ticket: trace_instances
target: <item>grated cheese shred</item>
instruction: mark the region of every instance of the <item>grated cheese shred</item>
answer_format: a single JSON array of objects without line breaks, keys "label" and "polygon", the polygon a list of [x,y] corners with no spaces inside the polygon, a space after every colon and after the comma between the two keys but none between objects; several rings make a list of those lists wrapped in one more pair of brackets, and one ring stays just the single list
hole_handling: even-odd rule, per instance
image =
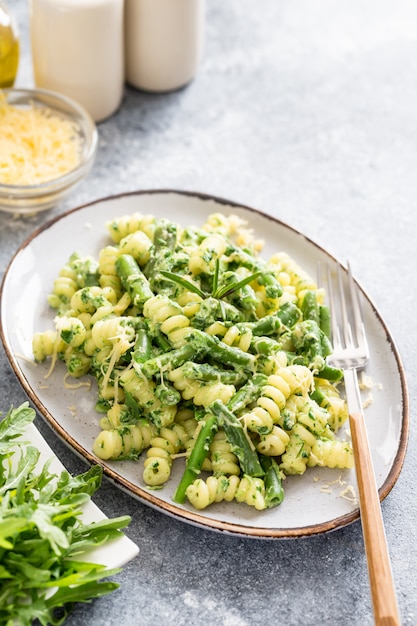
[{"label": "grated cheese shred", "polygon": [[81,140],[77,124],[69,120],[60,117],[47,107],[43,108],[38,107],[33,104],[26,108],[18,108],[7,103],[0,91],[0,183],[12,185],[34,185],[58,178],[73,169],[80,163],[81,151]]}]

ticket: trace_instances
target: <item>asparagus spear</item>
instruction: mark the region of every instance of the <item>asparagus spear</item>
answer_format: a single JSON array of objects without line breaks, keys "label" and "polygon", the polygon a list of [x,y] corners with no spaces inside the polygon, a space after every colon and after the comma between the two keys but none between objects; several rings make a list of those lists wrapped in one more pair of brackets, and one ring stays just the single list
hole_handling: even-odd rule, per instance
[{"label": "asparagus spear", "polygon": [[264,455],[260,455],[260,462],[262,467],[265,472],[264,480],[265,488],[265,501],[268,509],[281,504],[284,498],[284,491],[282,486],[281,475],[278,465],[275,460],[270,457]]},{"label": "asparagus spear", "polygon": [[181,368],[185,377],[196,380],[207,381],[217,380],[225,384],[230,384],[237,385],[242,383],[246,380],[246,376],[243,372],[232,370],[227,370],[211,365],[208,363],[196,363],[192,361],[185,362]]},{"label": "asparagus spear", "polygon": [[121,280],[123,286],[129,294],[133,302],[137,306],[142,307],[145,302],[154,295],[149,285],[150,284],[132,255],[122,254],[116,259],[116,270]]},{"label": "asparagus spear", "polygon": [[318,370],[318,375],[323,378],[334,381],[340,380],[343,375],[342,371],[327,365],[325,359],[332,351],[332,347],[330,341],[322,331],[317,323],[310,319],[296,324],[292,332],[291,337],[298,356],[296,358],[302,357],[305,364],[309,367],[313,367]]},{"label": "asparagus spear", "polygon": [[219,426],[223,428],[232,447],[232,452],[238,457],[243,473],[256,477],[262,477],[264,473],[257,454],[256,450],[252,447],[252,443],[246,435],[244,431],[241,423],[225,404],[221,400],[217,400],[209,407],[218,419]]},{"label": "asparagus spear", "polygon": [[187,461],[187,465],[181,480],[174,495],[173,500],[178,503],[183,503],[185,499],[185,493],[187,488],[196,478],[200,472],[204,461],[208,453],[215,434],[216,434],[218,427],[216,415],[209,415],[199,433],[191,453]]},{"label": "asparagus spear", "polygon": [[153,353],[152,344],[149,334],[145,328],[139,328],[136,333],[136,339],[133,352],[133,361],[138,364],[143,363],[150,359]]},{"label": "asparagus spear", "polygon": [[171,370],[179,367],[194,356],[198,352],[191,344],[186,344],[180,348],[172,349],[148,360],[140,365],[140,371],[148,378],[150,378],[159,372],[169,369]]},{"label": "asparagus spear", "polygon": [[229,365],[242,367],[248,370],[253,370],[255,365],[255,357],[238,349],[221,342],[218,338],[195,328],[187,337],[187,341],[196,351],[210,354],[213,359],[218,360]]},{"label": "asparagus spear", "polygon": [[319,305],[317,301],[317,296],[316,291],[310,290],[305,293],[301,306],[301,310],[304,320],[312,320],[318,324],[320,320],[320,314]]},{"label": "asparagus spear", "polygon": [[257,279],[259,283],[265,287],[267,297],[274,299],[279,297],[282,295],[283,291],[282,287],[272,271],[268,271],[268,266],[257,258],[240,248],[236,247],[232,247],[232,252],[230,260],[238,262],[241,266],[245,267],[253,272],[261,272],[261,276]]},{"label": "asparagus spear", "polygon": [[171,270],[175,262],[175,258],[174,253],[177,242],[177,225],[165,219],[158,220],[154,233],[153,244],[151,251],[151,256],[144,270],[144,272],[148,279],[151,289],[158,292],[167,291],[170,295],[175,292],[176,286],[170,281],[164,280],[161,270]]},{"label": "asparagus spear", "polygon": [[261,393],[262,387],[267,381],[267,376],[263,374],[257,374],[252,378],[250,378],[244,386],[240,388],[238,392],[232,397],[227,406],[230,411],[235,412],[239,411],[257,400]]},{"label": "asparagus spear", "polygon": [[290,302],[286,302],[280,307],[276,313],[277,317],[281,320],[282,324],[288,328],[292,328],[297,322],[301,320],[302,314],[299,308],[294,304]]}]

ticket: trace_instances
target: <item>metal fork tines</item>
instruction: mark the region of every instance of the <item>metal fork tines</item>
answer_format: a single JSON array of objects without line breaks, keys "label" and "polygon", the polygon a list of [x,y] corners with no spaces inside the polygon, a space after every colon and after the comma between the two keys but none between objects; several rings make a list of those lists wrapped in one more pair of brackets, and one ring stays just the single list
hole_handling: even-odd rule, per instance
[{"label": "metal fork tines", "polygon": [[338,264],[335,278],[329,267],[327,273],[327,289],[331,319],[333,354],[327,359],[329,364],[343,370],[346,398],[349,411],[349,419],[359,496],[361,518],[368,568],[375,621],[376,626],[400,626],[400,621],[390,563],[377,486],[367,434],[358,380],[357,371],[364,368],[369,360],[369,353],[359,296],[359,289],[353,278],[349,263],[346,271]]},{"label": "metal fork tines", "polygon": [[[349,264],[347,264],[348,271],[346,281],[343,280],[341,265],[337,265],[337,277],[338,299],[335,295],[330,267],[328,267],[327,277],[328,287],[329,305],[332,312],[331,321],[333,346],[334,350],[331,359],[333,366],[343,369],[361,369],[365,367],[369,358],[369,352],[358,294],[358,290],[355,285]],[[346,297],[344,281],[346,282],[349,295],[349,302]],[[340,318],[340,323],[336,320]]]}]

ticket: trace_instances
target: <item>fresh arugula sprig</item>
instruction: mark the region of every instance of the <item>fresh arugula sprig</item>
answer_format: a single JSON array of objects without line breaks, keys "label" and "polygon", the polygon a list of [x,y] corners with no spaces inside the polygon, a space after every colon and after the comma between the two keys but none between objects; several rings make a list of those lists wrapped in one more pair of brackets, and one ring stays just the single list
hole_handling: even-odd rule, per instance
[{"label": "fresh arugula sprig", "polygon": [[87,551],[121,535],[121,529],[129,524],[130,518],[126,516],[84,524],[81,517],[81,507],[101,485],[102,471],[101,466],[94,466],[81,475],[71,476],[65,469],[59,476],[51,473],[48,462],[38,471],[37,466],[41,452],[22,437],[27,425],[34,420],[35,412],[26,402],[16,409],[11,408],[0,424],[0,624],[19,626],[30,626],[36,618],[43,626],[61,624],[77,602],[86,602],[111,592],[120,586],[116,582],[102,580],[118,573],[121,569],[108,569],[104,566],[81,560]]}]

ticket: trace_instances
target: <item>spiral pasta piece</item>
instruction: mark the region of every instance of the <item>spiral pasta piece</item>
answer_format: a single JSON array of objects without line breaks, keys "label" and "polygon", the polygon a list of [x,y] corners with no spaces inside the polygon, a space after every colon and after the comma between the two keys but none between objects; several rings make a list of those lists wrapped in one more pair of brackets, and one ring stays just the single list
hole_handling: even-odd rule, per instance
[{"label": "spiral pasta piece", "polygon": [[237,457],[232,451],[232,447],[226,437],[224,431],[218,431],[214,437],[210,449],[210,457],[212,465],[212,470],[215,475],[238,475],[241,473],[239,463]]},{"label": "spiral pasta piece", "polygon": [[313,447],[317,440],[315,436],[301,424],[297,423],[291,431],[289,441],[284,454],[282,455],[280,467],[286,474],[303,474],[306,469],[312,447]]},{"label": "spiral pasta piece", "polygon": [[122,403],[116,402],[106,411],[106,416],[100,420],[100,426],[105,430],[115,429],[123,427],[123,423],[125,420],[125,416],[128,415],[128,410],[126,405]]},{"label": "spiral pasta piece", "polygon": [[65,344],[74,348],[81,346],[84,342],[86,338],[86,328],[79,318],[71,316],[60,316],[55,318],[55,326],[60,337]]},{"label": "spiral pasta piece", "polygon": [[315,402],[309,401],[305,408],[309,410],[302,411],[298,415],[298,422],[305,426],[305,427],[317,437],[327,438],[325,439],[333,440],[335,436],[328,423],[328,412],[320,408]]},{"label": "spiral pasta piece", "polygon": [[263,242],[260,240],[255,240],[253,236],[253,230],[246,227],[246,221],[236,215],[232,215],[226,216],[217,212],[208,216],[208,217],[202,228],[205,232],[217,233],[225,237],[233,238],[238,246],[249,247],[255,252],[259,252],[263,246]]},{"label": "spiral pasta piece", "polygon": [[82,257],[77,253],[73,253],[66,264],[60,270],[57,277],[54,282],[52,291],[48,296],[48,302],[51,307],[63,312],[67,310],[73,294],[80,288],[96,283],[98,266],[94,258],[90,256]]},{"label": "spiral pasta piece", "polygon": [[244,352],[248,352],[253,338],[252,332],[250,328],[240,328],[235,325],[227,327],[223,322],[216,321],[205,329],[208,334],[222,337],[220,340],[230,346],[236,347]]},{"label": "spiral pasta piece", "polygon": [[97,285],[98,286],[85,287],[76,291],[71,298],[70,307],[74,315],[78,315],[84,313],[88,313],[92,314],[99,308],[105,306],[110,306],[117,301],[117,295],[113,289],[107,287],[103,288]]},{"label": "spiral pasta piece", "polygon": [[168,337],[174,348],[178,348],[184,345],[186,340],[186,336],[193,330],[191,326],[188,317],[184,315],[180,306],[165,296],[159,294],[147,300],[144,305],[143,312],[144,316],[160,327],[160,330]]},{"label": "spiral pasta piece", "polygon": [[134,458],[139,456],[143,450],[149,447],[151,439],[155,431],[154,426],[146,421],[141,421],[134,425],[131,425],[120,428],[101,431],[93,444],[93,452],[99,458],[105,460],[113,460],[123,458]]},{"label": "spiral pasta piece", "polygon": [[185,377],[181,368],[177,368],[168,373],[168,379],[172,382],[174,386],[181,393],[183,400],[193,400],[194,405],[208,407],[216,400],[220,400],[226,405],[234,394],[236,390],[234,385],[225,384],[218,381],[203,382],[196,380],[192,380]]},{"label": "spiral pasta piece", "polygon": [[122,216],[106,222],[106,227],[111,237],[115,243],[119,243],[123,238],[139,230],[143,231],[153,241],[153,236],[155,221],[155,217],[152,215],[143,215],[136,211],[135,213]]},{"label": "spiral pasta piece", "polygon": [[188,440],[189,436],[185,428],[178,424],[174,424],[168,428],[161,428],[158,434],[150,440],[150,446],[147,451],[147,457],[144,464],[143,478],[146,485],[153,486],[160,486],[167,482],[170,476],[172,464],[172,457],[185,447]]},{"label": "spiral pasta piece", "polygon": [[135,331],[130,322],[130,318],[116,317],[112,317],[96,321],[92,328],[92,339],[98,349],[111,345],[118,345],[119,352],[122,353],[129,349],[132,345],[135,335]]},{"label": "spiral pasta piece", "polygon": [[101,288],[110,288],[114,291],[118,298],[122,295],[122,284],[116,270],[116,260],[118,256],[118,249],[114,246],[106,246],[100,250],[98,262],[99,274],[99,279],[98,281]]},{"label": "spiral pasta piece", "polygon": [[233,475],[228,477],[224,476],[217,477],[213,476],[209,476],[205,482],[203,479],[197,479],[186,489],[186,495],[191,504],[197,509],[201,510],[206,508],[211,504],[215,502],[227,501],[229,502],[234,499],[238,502],[245,503],[260,511],[266,509],[265,494],[265,486],[263,480],[245,475],[241,479],[237,476]]},{"label": "spiral pasta piece", "polygon": [[33,335],[32,342],[32,350],[34,357],[37,362],[42,362],[49,356],[51,356],[64,349],[65,344],[64,343],[55,330],[49,330],[42,332],[38,332]]},{"label": "spiral pasta piece", "polygon": [[298,304],[301,304],[304,295],[306,291],[313,290],[317,292],[321,301],[323,300],[323,291],[318,289],[316,281],[286,252],[280,252],[273,255],[269,262],[271,266],[275,266],[275,272],[285,291],[294,294],[297,300]]},{"label": "spiral pasta piece", "polygon": [[245,428],[262,436],[270,433],[273,429],[274,423],[270,413],[261,407],[257,406],[250,411],[245,413],[238,419],[243,423]]},{"label": "spiral pasta piece", "polygon": [[54,280],[52,292],[48,296],[48,303],[52,308],[61,310],[69,308],[72,296],[78,289],[75,272],[70,268],[65,267],[60,272],[57,278]]},{"label": "spiral pasta piece", "polygon": [[260,441],[257,443],[256,448],[261,454],[268,456],[281,456],[286,450],[290,440],[290,435],[277,425],[274,425],[269,433],[260,436]]},{"label": "spiral pasta piece", "polygon": [[183,427],[187,433],[188,439],[192,438],[197,427],[197,423],[195,419],[195,415],[194,411],[190,408],[184,407],[177,408],[174,420],[175,422]]},{"label": "spiral pasta piece", "polygon": [[245,413],[239,418],[249,430],[256,432],[263,436],[272,431],[274,424],[282,424],[281,413],[286,407],[287,399],[293,394],[300,393],[304,398],[313,384],[313,376],[310,370],[306,367],[298,365],[291,365],[278,369],[276,373],[268,376],[266,384],[262,388],[261,394],[256,402],[256,406],[250,411]]},{"label": "spiral pasta piece", "polygon": [[308,461],[308,466],[312,467],[316,466],[343,469],[351,469],[354,465],[354,460],[352,446],[351,442],[338,440],[324,440],[318,439],[312,447]]},{"label": "spiral pasta piece", "polygon": [[156,383],[152,380],[140,377],[134,369],[126,369],[120,377],[120,383],[125,390],[132,395],[138,404],[138,406],[142,408],[146,415],[158,428],[167,426],[173,422],[175,418],[176,410],[176,406],[164,406],[155,394]]},{"label": "spiral pasta piece", "polygon": [[328,422],[331,429],[336,433],[343,424],[347,421],[349,416],[348,411],[347,404],[344,398],[341,397],[338,389],[327,380],[317,378],[315,381],[315,388],[323,394],[323,399],[319,402],[320,406],[328,412],[329,416]]},{"label": "spiral pasta piece", "polygon": [[195,316],[198,312],[200,308],[201,302],[204,300],[199,295],[191,291],[184,290],[175,298],[176,303],[180,305],[183,313],[186,317],[191,318]]},{"label": "spiral pasta piece", "polygon": [[294,394],[287,401],[285,409],[287,414],[286,419],[290,416],[290,421],[293,423],[298,422],[308,429],[311,433],[317,437],[321,437],[329,439],[334,439],[334,433],[330,428],[328,423],[329,417],[329,413],[309,397],[298,396]]},{"label": "spiral pasta piece", "polygon": [[236,216],[236,220],[232,220],[230,217],[218,212],[210,214],[205,222],[202,227],[202,230],[207,232],[219,234],[224,237],[227,237],[235,233],[237,229],[244,221]]},{"label": "spiral pasta piece", "polygon": [[83,349],[70,347],[64,351],[63,355],[63,359],[66,365],[68,374],[75,378],[79,378],[87,374],[90,370],[92,361],[91,357],[86,355]]},{"label": "spiral pasta piece", "polygon": [[216,261],[225,253],[227,246],[227,241],[222,235],[215,233],[209,235],[201,242],[199,246],[191,251],[188,266],[191,273],[194,276],[204,273],[209,273],[213,271]]},{"label": "spiral pasta piece", "polygon": [[98,267],[100,275],[108,275],[117,276],[116,261],[118,257],[119,253],[118,247],[113,246],[109,245],[102,248],[99,253],[98,260]]},{"label": "spiral pasta piece", "polygon": [[142,230],[138,230],[129,234],[121,239],[120,242],[118,252],[120,254],[129,254],[135,259],[140,267],[144,267],[149,260],[152,246],[152,241]]}]

